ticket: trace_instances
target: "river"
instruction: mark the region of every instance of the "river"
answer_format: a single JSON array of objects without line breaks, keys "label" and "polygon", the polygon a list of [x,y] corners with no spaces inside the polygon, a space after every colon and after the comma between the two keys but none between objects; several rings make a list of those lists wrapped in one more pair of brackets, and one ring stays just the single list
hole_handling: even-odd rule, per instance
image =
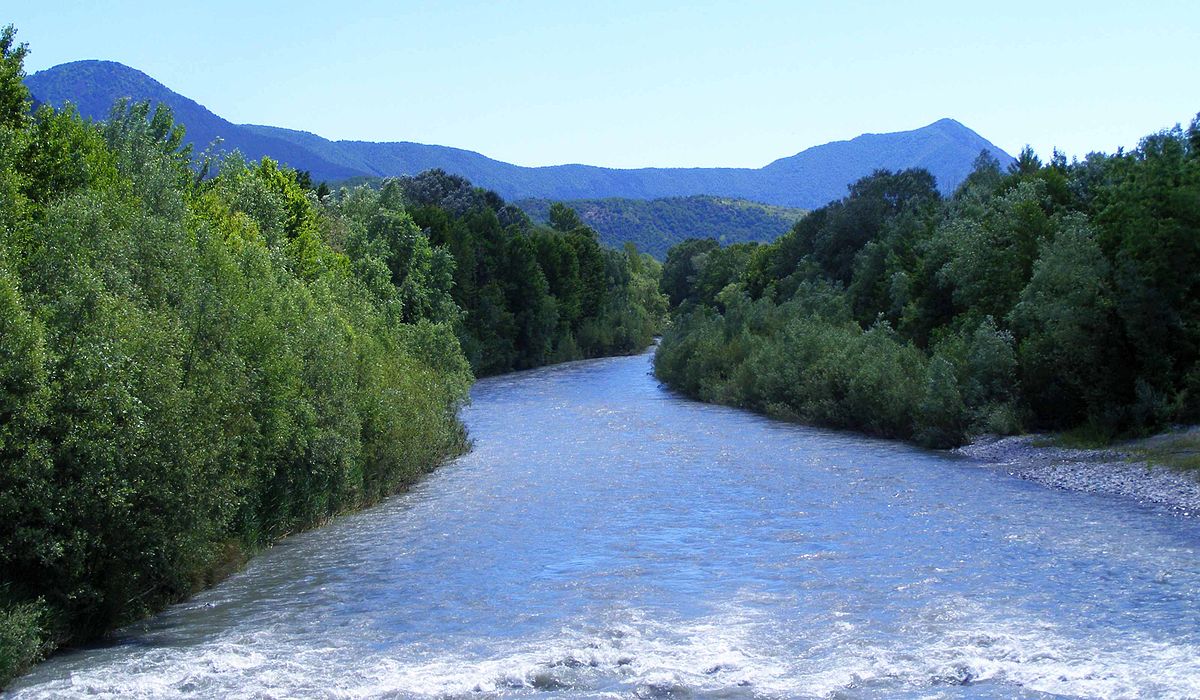
[{"label": "river", "polygon": [[375,507],[281,542],[222,584],[118,634],[111,643],[55,656],[10,688],[18,698],[63,697],[715,697],[939,698],[1088,696],[1200,698],[1200,521],[1120,499],[1048,489],[964,458],[849,434],[802,427],[680,398],[657,385],[647,355],[568,364],[480,381],[464,414],[475,450],[432,474],[410,491]]}]

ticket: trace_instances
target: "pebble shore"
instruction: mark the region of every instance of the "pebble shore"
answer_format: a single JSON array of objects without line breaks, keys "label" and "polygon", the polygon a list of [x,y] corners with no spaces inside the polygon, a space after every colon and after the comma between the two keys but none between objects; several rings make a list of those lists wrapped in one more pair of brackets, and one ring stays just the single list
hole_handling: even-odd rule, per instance
[{"label": "pebble shore", "polygon": [[1023,435],[1002,438],[984,437],[953,452],[1004,469],[1015,476],[1055,488],[1103,494],[1133,499],[1141,503],[1163,507],[1179,515],[1200,517],[1200,479],[1174,469],[1139,461],[1119,445],[1103,449],[1074,449],[1048,445],[1050,438],[1045,435]]}]

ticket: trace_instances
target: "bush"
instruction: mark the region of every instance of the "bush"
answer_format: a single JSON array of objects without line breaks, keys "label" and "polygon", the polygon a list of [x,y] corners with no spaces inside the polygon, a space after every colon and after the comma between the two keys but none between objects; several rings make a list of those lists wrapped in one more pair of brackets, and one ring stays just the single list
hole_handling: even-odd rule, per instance
[{"label": "bush", "polygon": [[23,672],[30,666],[41,658],[48,649],[43,622],[46,613],[40,601],[0,607],[0,687],[4,687],[14,677]]},{"label": "bush", "polygon": [[961,396],[952,363],[942,357],[936,356],[930,361],[924,394],[918,406],[915,437],[918,442],[926,446],[938,448],[952,447],[961,444],[967,432],[967,411]]}]

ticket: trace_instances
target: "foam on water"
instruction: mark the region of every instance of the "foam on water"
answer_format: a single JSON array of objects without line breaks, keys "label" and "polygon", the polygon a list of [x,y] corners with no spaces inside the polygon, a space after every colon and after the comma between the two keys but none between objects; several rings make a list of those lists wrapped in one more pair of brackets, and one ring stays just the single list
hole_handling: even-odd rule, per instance
[{"label": "foam on water", "polygon": [[961,600],[915,619],[905,634],[882,644],[867,630],[831,617],[828,628],[815,631],[804,652],[796,655],[795,639],[780,639],[780,623],[757,610],[731,604],[720,614],[689,623],[656,621],[637,609],[612,615],[602,627],[589,620],[565,625],[554,635],[538,640],[514,640],[510,648],[471,653],[412,648],[370,653],[343,647],[298,648],[291,636],[270,633],[230,634],[194,648],[144,650],[17,693],[15,698],[163,698],[240,696],[262,698],[455,698],[530,695],[582,697],[851,697],[1068,696],[1118,698],[1200,698],[1200,649],[1140,639],[1082,639],[1062,634],[1052,622],[987,611]]},{"label": "foam on water", "polygon": [[1086,494],[1056,492],[944,454],[774,422],[733,410],[686,402],[665,392],[647,375],[647,357],[571,365],[480,382],[466,415],[476,450],[386,504],[288,539],[213,590],[125,631],[110,645],[58,655],[12,686],[15,698],[483,698],[502,697],[889,698],[1200,697],[1200,528],[1195,520]]}]

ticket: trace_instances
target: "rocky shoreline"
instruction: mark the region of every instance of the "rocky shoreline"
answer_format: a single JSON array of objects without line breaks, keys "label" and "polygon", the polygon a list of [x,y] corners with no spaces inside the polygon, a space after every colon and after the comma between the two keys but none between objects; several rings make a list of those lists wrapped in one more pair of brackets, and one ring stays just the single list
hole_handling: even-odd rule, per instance
[{"label": "rocky shoreline", "polygon": [[1132,499],[1144,504],[1160,506],[1178,515],[1200,518],[1200,474],[1187,472],[1157,463],[1151,458],[1146,458],[1146,451],[1174,441],[1193,440],[1200,435],[1200,429],[1194,428],[1101,449],[1078,449],[1055,446],[1050,435],[1026,435],[1007,437],[984,437],[953,452],[1005,470],[1012,475],[1054,488],[1097,493]]}]

